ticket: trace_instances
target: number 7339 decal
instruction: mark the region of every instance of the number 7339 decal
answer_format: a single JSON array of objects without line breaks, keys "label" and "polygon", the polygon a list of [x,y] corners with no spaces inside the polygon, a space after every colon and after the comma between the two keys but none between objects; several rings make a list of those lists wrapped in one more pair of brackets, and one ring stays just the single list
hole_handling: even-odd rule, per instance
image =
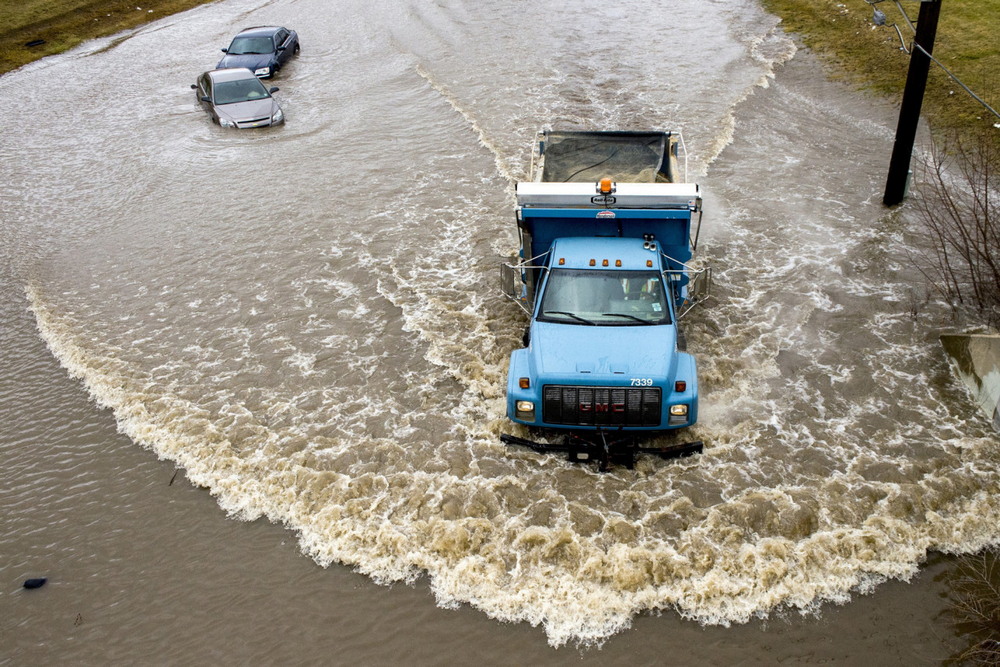
[{"label": "number 7339 decal", "polygon": [[639,386],[644,387],[653,385],[653,381],[652,378],[630,378],[630,386]]}]

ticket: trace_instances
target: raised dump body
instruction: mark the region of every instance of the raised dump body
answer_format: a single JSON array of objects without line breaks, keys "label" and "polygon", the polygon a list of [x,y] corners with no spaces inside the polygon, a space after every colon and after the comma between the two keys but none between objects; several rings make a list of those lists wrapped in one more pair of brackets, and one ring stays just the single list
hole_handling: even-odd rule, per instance
[{"label": "raised dump body", "polygon": [[[516,215],[521,245],[519,262],[503,265],[503,290],[531,316],[524,347],[511,353],[507,392],[508,418],[537,429],[558,429],[576,434],[582,444],[568,449],[575,460],[591,458],[599,442],[606,463],[616,439],[691,426],[697,420],[698,388],[695,359],[685,351],[677,319],[708,292],[692,289],[692,277],[707,278],[707,271],[695,272],[689,268],[702,207],[699,186],[679,181],[679,135],[667,132],[547,132],[540,135],[532,165],[532,180],[516,184]],[[506,440],[548,450],[554,447],[508,436]],[[627,438],[633,457],[637,446]]]}]

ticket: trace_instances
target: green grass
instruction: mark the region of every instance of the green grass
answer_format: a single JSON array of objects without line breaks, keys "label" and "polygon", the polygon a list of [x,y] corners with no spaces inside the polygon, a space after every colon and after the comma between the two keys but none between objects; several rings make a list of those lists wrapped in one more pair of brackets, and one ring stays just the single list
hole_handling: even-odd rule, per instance
[{"label": "green grass", "polygon": [[[70,49],[89,39],[111,35],[213,0],[17,0],[5,0],[0,9],[0,75],[34,60]],[[42,44],[30,47],[26,44],[44,39]]]},{"label": "green grass", "polygon": [[[913,34],[894,2],[886,0],[876,6],[887,15],[886,25],[876,28],[872,21],[873,7],[863,0],[761,0],[768,10],[781,17],[786,31],[799,34],[804,43],[833,64],[831,71],[862,88],[895,100],[901,99],[910,57],[900,47],[900,39],[892,24],[898,25],[907,46],[912,43]],[[942,0],[939,22],[933,55],[995,110],[1000,108],[1000,0]],[[947,137],[954,132],[990,132],[1000,142],[1000,131],[991,127],[1000,120],[972,98],[939,67],[932,62],[922,112],[936,134]],[[900,4],[915,23],[920,3],[913,0],[901,0]]]}]

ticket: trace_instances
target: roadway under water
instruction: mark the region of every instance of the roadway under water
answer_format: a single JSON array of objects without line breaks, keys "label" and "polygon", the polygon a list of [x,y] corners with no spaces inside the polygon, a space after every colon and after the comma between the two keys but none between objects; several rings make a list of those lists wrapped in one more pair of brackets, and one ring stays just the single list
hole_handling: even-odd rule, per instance
[{"label": "roadway under water", "polygon": [[[760,661],[878,655],[890,660],[941,660],[951,640],[923,631],[942,607],[940,586],[905,586],[933,552],[971,552],[1000,538],[999,442],[950,376],[936,339],[947,318],[934,304],[916,308],[903,233],[879,204],[894,122],[893,111],[824,80],[817,64],[780,32],[775,19],[744,2],[688,0],[654,13],[644,3],[374,3],[277,0],[217,3],[156,22],[128,36],[40,62],[0,79],[0,109],[9,120],[1,145],[3,377],[0,389],[2,472],[3,647],[7,656],[89,660],[298,659],[525,662],[552,659],[551,646],[605,644],[581,657],[597,660]],[[690,316],[686,334],[702,375],[701,423],[688,436],[706,441],[704,455],[678,461],[651,459],[608,473],[500,445],[506,360],[525,326],[518,310],[497,294],[496,263],[515,249],[512,187],[526,172],[530,143],[538,128],[681,129],[691,155],[689,170],[707,192],[701,251],[717,268],[715,302]],[[188,87],[238,28],[270,22],[299,30],[303,53],[276,79],[288,124],[266,131],[229,131],[210,125]],[[20,592],[20,580],[49,575],[48,588]],[[786,610],[820,612],[804,620]]]}]

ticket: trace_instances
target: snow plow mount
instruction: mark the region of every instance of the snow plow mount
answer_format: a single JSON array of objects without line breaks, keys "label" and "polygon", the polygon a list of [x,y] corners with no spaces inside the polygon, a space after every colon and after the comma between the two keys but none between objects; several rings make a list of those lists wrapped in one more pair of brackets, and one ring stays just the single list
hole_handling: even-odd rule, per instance
[{"label": "snow plow mount", "polygon": [[703,441],[696,441],[671,445],[664,447],[644,447],[640,445],[636,436],[598,430],[590,437],[584,437],[577,434],[567,434],[560,443],[542,443],[502,433],[499,438],[505,445],[525,447],[540,453],[565,452],[570,462],[596,462],[601,473],[610,470],[612,464],[624,465],[629,469],[633,469],[639,454],[651,454],[666,458],[684,457],[703,452]]}]

